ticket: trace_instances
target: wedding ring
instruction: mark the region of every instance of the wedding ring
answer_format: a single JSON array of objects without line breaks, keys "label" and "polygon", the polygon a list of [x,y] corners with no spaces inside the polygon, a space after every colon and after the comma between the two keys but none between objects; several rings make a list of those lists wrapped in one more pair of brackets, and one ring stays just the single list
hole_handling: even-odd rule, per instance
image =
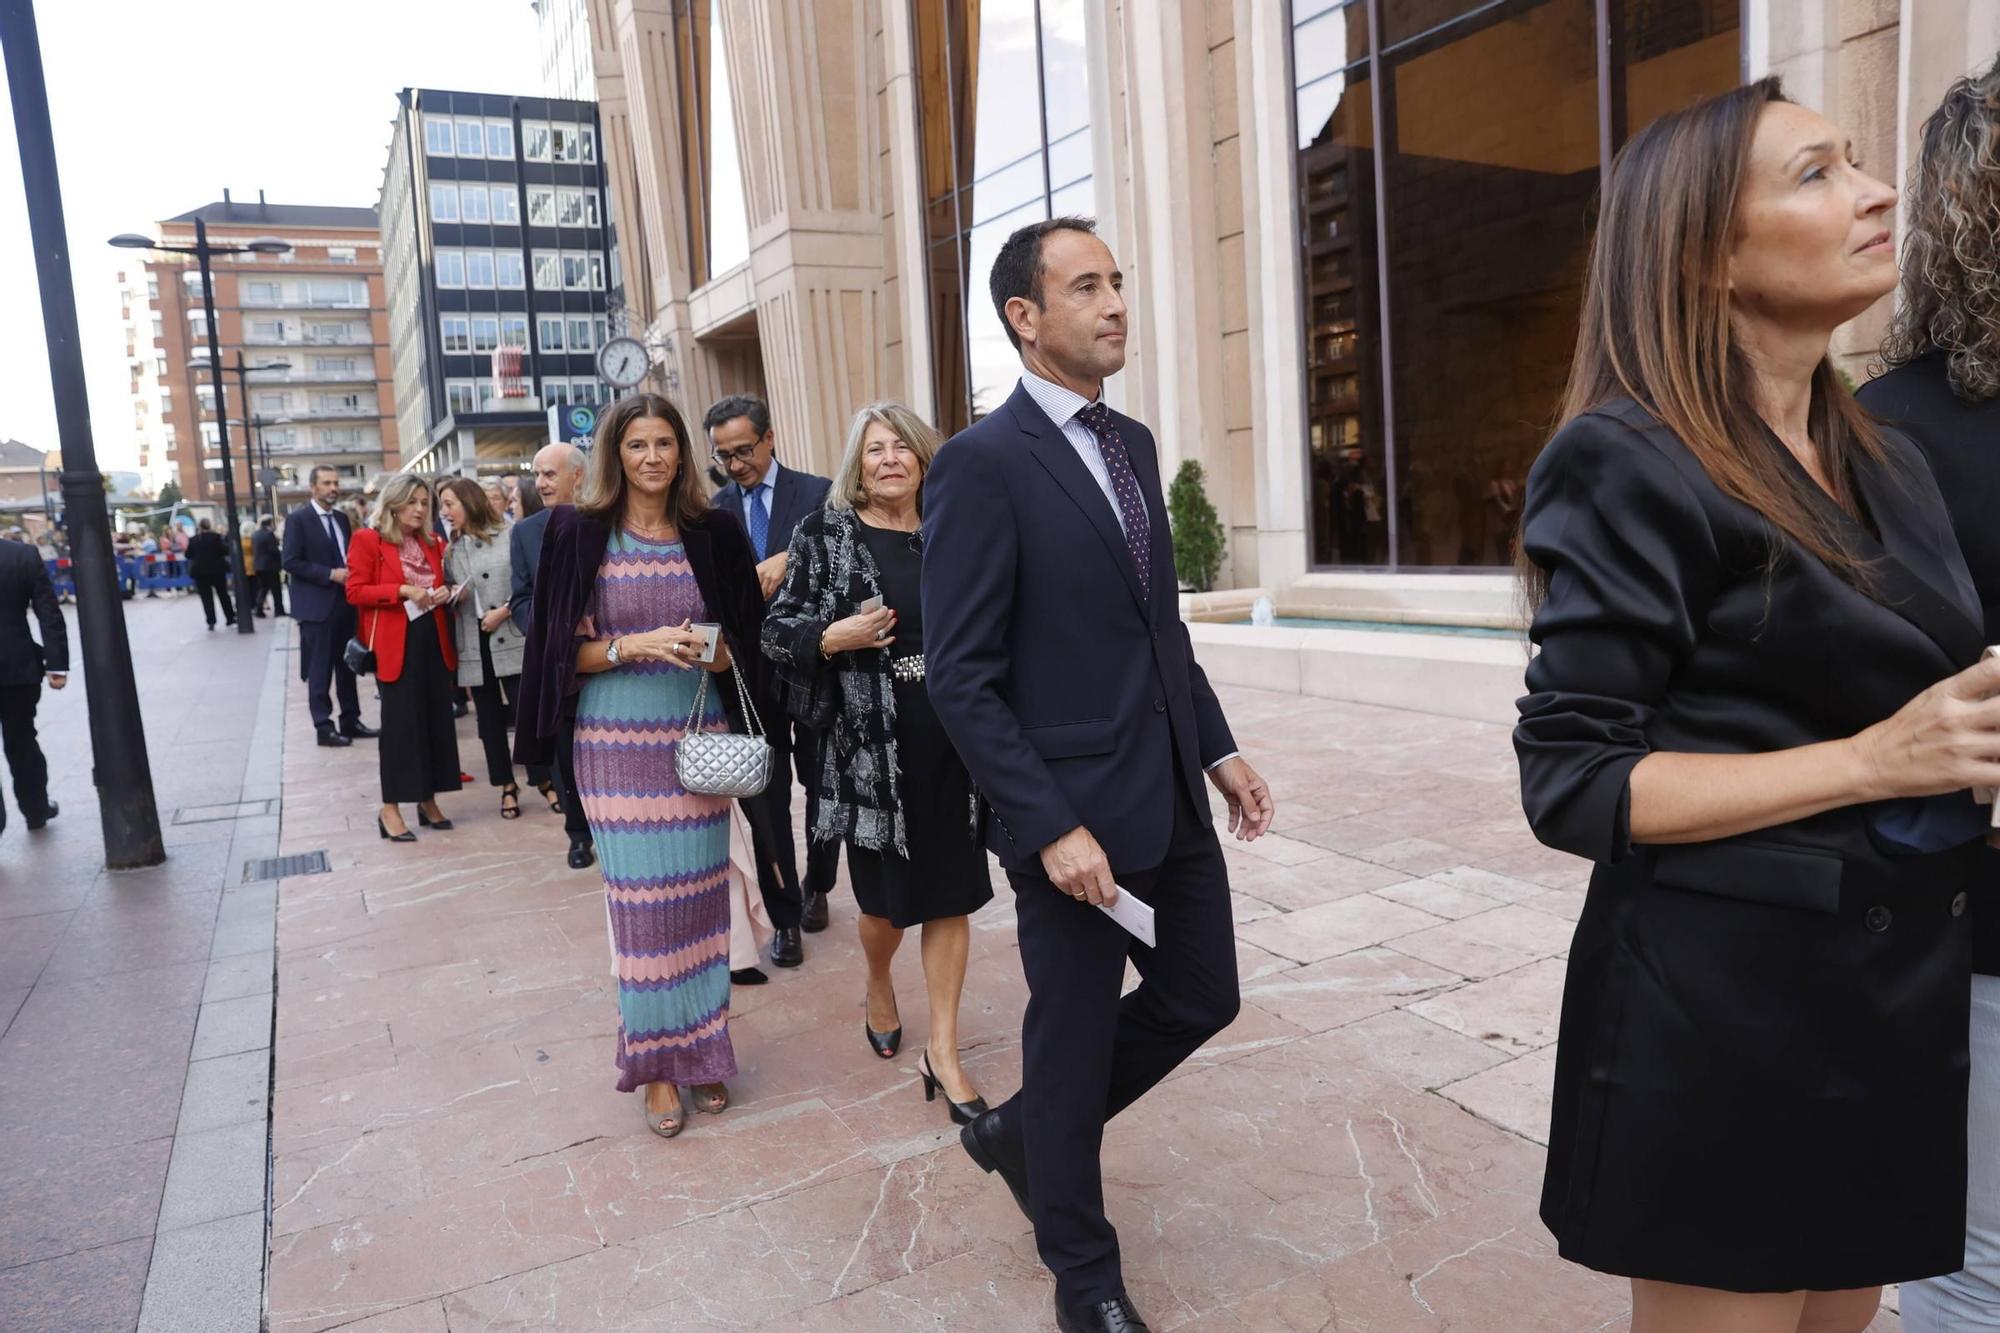
[{"label": "wedding ring", "polygon": [[887,638],[887,630],[881,630],[874,635],[875,639],[879,641]]}]

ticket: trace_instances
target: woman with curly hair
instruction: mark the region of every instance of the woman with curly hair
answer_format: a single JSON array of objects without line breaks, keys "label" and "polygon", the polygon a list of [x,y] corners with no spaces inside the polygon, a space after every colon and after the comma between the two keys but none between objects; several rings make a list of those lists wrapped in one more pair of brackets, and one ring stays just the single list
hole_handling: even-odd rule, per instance
[{"label": "woman with curly hair", "polygon": [[[2000,643],[2000,375],[2000,65],[1982,75],[1958,80],[1923,127],[1921,151],[1910,175],[1899,309],[1881,353],[1889,370],[1859,391],[1863,405],[1898,427],[1921,447],[1936,475],[1981,604],[1987,643]],[[2000,1330],[2000,852],[1986,849],[1971,897],[1973,923],[1968,1226],[1963,1270],[1902,1287],[1902,1316],[1907,1333]]]}]

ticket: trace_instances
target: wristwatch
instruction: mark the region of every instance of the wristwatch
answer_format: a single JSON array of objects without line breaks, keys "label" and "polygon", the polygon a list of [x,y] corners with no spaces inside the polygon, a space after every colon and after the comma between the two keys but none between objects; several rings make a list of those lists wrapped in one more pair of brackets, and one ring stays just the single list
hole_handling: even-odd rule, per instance
[{"label": "wristwatch", "polygon": [[606,653],[606,660],[611,666],[616,667],[622,665],[619,647],[620,638],[614,637],[607,646]]}]

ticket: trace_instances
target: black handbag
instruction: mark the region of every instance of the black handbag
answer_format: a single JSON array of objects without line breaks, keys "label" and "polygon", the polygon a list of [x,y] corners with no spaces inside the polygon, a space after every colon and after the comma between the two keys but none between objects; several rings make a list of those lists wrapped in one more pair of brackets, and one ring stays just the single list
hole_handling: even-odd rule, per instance
[{"label": "black handbag", "polygon": [[371,621],[369,640],[364,644],[359,637],[351,637],[344,647],[343,656],[345,665],[356,676],[373,674],[378,667],[373,642],[380,612],[376,611]]}]

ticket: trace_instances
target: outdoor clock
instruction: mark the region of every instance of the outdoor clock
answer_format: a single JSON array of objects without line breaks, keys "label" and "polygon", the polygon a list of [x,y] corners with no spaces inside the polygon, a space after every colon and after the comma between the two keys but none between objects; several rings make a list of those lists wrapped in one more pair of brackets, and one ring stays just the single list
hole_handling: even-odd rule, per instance
[{"label": "outdoor clock", "polygon": [[649,367],[649,358],[644,344],[628,336],[618,336],[607,341],[597,352],[596,363],[601,377],[618,391],[629,390],[643,379]]}]

